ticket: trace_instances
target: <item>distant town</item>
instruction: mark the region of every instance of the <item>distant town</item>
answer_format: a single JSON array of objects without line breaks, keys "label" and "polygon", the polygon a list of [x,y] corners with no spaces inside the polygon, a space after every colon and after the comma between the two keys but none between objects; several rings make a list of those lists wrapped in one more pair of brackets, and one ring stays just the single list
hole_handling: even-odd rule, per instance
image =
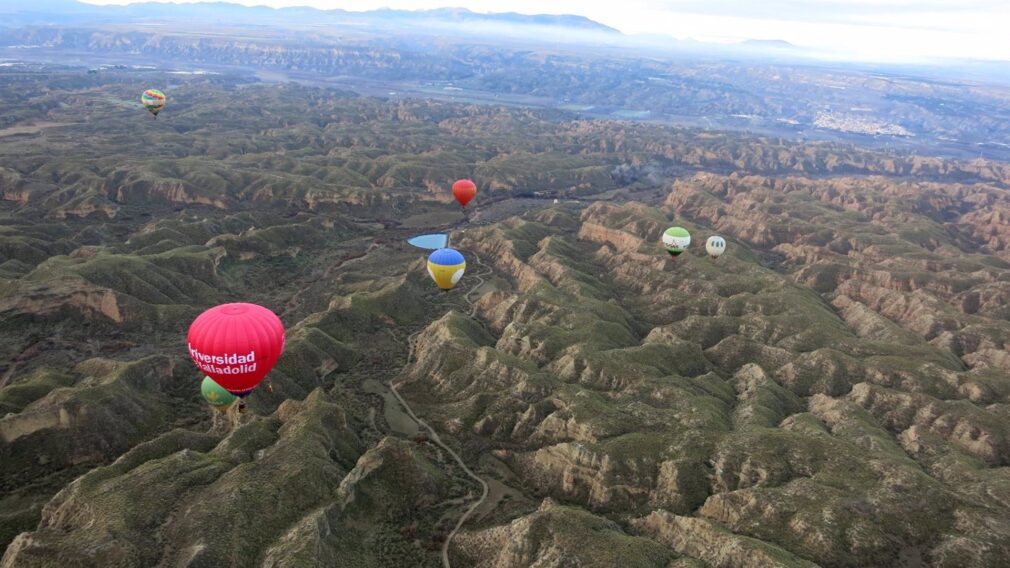
[{"label": "distant town", "polygon": [[873,135],[906,136],[911,137],[915,135],[900,125],[892,124],[865,117],[836,113],[821,112],[817,115],[813,123],[815,127],[825,129],[854,133]]}]

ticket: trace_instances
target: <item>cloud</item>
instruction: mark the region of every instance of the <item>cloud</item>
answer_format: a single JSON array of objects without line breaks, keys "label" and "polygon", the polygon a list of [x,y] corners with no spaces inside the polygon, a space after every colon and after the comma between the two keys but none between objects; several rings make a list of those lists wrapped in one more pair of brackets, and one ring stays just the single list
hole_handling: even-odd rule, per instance
[{"label": "cloud", "polygon": [[720,0],[716,2],[696,0],[651,0],[640,3],[646,8],[659,11],[719,15],[736,17],[767,18],[798,21],[836,22],[857,19],[872,18],[876,15],[912,15],[920,13],[943,13],[949,16],[967,12],[1010,13],[1010,9],[1004,0],[792,0],[764,0],[760,2],[745,0]]},{"label": "cloud", "polygon": [[736,41],[747,38],[783,39],[795,44],[817,49],[837,59],[928,62],[944,58],[1010,59],[1010,1],[998,0],[764,0],[757,2],[747,0],[623,0],[621,12],[610,15],[612,25],[629,33],[653,33],[660,31],[674,36],[719,41]]}]

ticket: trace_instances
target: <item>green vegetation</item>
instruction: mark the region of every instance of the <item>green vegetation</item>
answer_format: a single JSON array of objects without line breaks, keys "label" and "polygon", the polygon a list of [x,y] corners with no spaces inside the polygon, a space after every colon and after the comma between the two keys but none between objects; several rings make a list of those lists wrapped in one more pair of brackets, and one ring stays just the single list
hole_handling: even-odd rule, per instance
[{"label": "green vegetation", "polygon": [[[604,121],[578,121],[550,112],[410,100],[382,101],[302,86],[236,85],[233,77],[174,79],[173,103],[156,121],[124,112],[119,94],[167,76],[123,69],[67,93],[53,75],[22,80],[52,90],[24,89],[0,71],[0,94],[16,92],[16,107],[3,120],[49,120],[63,125],[0,140],[0,484],[0,536],[13,565],[107,564],[439,566],[442,543],[482,490],[422,426],[407,440],[385,422],[393,414],[415,426],[388,383],[492,489],[448,547],[454,565],[785,565],[897,565],[917,558],[936,566],[998,566],[1010,560],[1009,382],[1010,261],[1004,169],[984,170],[994,184],[964,182],[964,165],[813,144]],[[186,356],[185,331],[202,308],[229,301],[252,301],[274,309],[287,327],[285,353],[244,413],[212,411],[199,398],[200,374]],[[468,260],[467,272],[455,290],[442,293],[426,278],[424,252],[404,244],[407,236],[444,229]],[[692,232],[692,247],[672,261],[658,240],[673,223]],[[463,214],[447,195],[452,179],[475,177],[479,195]],[[715,261],[704,254],[703,243],[713,233],[727,238],[727,253]],[[250,104],[234,108],[236,89]]]}]

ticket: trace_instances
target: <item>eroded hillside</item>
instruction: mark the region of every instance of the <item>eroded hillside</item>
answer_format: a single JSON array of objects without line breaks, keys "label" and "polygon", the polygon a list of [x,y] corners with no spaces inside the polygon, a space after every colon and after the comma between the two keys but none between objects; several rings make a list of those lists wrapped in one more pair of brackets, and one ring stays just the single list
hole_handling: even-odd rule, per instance
[{"label": "eroded hillside", "polygon": [[[75,563],[108,566],[438,566],[443,549],[453,566],[994,566],[1010,563],[1010,340],[1008,226],[1010,165],[874,153],[853,148],[600,121],[581,122],[561,114],[427,102],[388,102],[296,86],[235,85],[226,77],[177,80],[169,107],[155,122],[126,100],[155,74],[50,75],[13,71],[1,88],[18,102],[0,134],[0,530],[4,567]],[[273,392],[259,389],[245,414],[219,414],[202,404],[182,337],[192,317],[213,304],[238,300],[259,302],[279,314],[287,327],[287,348],[272,376]],[[407,235],[445,229],[470,265],[457,290],[441,293],[427,280],[421,251],[404,244]],[[448,183],[464,175],[478,180],[480,195],[466,216],[449,204]],[[696,242],[674,262],[656,243],[672,223],[689,228]],[[699,244],[716,232],[728,239],[728,252],[716,261]],[[240,109],[227,104],[236,88],[250,101]],[[23,88],[62,81],[74,91]]]}]

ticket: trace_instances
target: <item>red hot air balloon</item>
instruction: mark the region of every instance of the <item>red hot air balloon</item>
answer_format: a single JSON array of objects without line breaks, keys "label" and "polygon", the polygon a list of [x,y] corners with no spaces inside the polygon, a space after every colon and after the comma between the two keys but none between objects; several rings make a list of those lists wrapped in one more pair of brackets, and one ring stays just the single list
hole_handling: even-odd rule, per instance
[{"label": "red hot air balloon", "polygon": [[464,207],[475,197],[477,189],[473,181],[467,179],[463,179],[455,182],[452,187],[453,194],[459,203]]},{"label": "red hot air balloon", "polygon": [[231,393],[240,396],[248,395],[275,365],[283,350],[285,339],[283,323],[273,312],[261,306],[247,303],[230,303],[216,306],[205,311],[194,320],[189,329],[187,339],[190,356],[202,372]]}]

